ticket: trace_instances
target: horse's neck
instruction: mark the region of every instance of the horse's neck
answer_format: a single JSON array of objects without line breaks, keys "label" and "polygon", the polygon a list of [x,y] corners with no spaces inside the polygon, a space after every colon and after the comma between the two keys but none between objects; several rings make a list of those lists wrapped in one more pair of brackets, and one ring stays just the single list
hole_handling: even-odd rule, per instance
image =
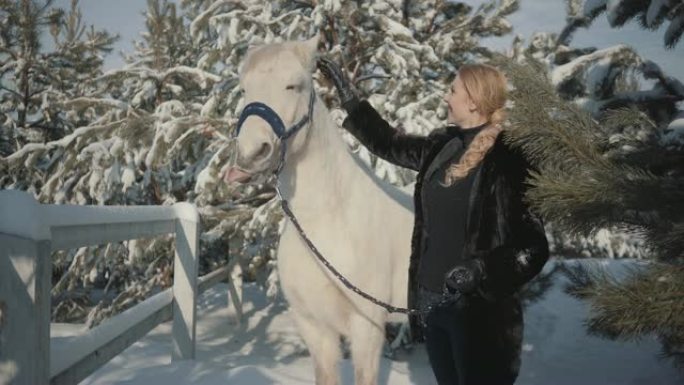
[{"label": "horse's neck", "polygon": [[[349,189],[361,187],[357,184],[363,181],[363,173],[354,160],[323,103],[317,100],[314,110],[314,119],[311,126],[303,127],[309,131],[309,136],[303,147],[296,153],[289,153],[280,178],[281,191],[284,197],[290,201],[294,209],[299,212],[315,210],[337,210],[349,204]],[[295,135],[301,135],[306,133],[301,132]]]}]

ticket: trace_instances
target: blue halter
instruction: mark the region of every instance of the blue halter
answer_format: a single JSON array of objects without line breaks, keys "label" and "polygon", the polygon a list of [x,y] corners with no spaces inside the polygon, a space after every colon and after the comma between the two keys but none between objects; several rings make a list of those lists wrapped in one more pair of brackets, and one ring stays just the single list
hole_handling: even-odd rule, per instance
[{"label": "blue halter", "polygon": [[286,128],[281,118],[275,111],[265,104],[260,102],[253,102],[244,107],[240,115],[237,126],[236,136],[239,134],[243,124],[248,117],[254,115],[258,116],[265,120],[270,126],[278,138],[282,141],[292,136],[310,120],[313,115],[313,111],[315,98],[315,92],[313,86],[312,86],[309,104],[308,113],[304,116],[287,131]]},{"label": "blue halter", "polygon": [[[239,135],[243,124],[248,117],[254,115],[259,116],[267,122],[281,142],[280,151],[280,160],[277,168],[275,171],[275,175],[279,174],[283,167],[285,162],[286,146],[286,140],[292,136],[302,128],[307,122],[312,120],[315,97],[315,90],[312,84],[308,109],[308,113],[304,116],[288,130],[286,128],[281,118],[275,111],[265,104],[260,102],[254,102],[250,103],[244,107],[240,115],[235,136]],[[279,196],[280,190],[276,187]]]}]

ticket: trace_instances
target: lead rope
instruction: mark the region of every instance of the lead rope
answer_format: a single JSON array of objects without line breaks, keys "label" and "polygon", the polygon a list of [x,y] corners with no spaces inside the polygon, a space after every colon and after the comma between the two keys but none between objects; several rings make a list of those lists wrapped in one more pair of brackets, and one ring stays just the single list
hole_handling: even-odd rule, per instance
[{"label": "lead rope", "polygon": [[398,307],[391,305],[372,296],[363,291],[350,282],[349,280],[336,270],[334,266],[323,256],[312,242],[307,236],[291,210],[288,203],[281,195],[278,187],[276,187],[277,192],[281,203],[281,207],[296,228],[301,237],[320,262],[339,280],[349,289],[356,293],[365,299],[385,309],[391,313],[400,313],[412,315],[425,314],[429,313],[432,309],[455,302],[460,298],[461,294],[451,296],[443,295],[443,299],[435,303],[430,304],[423,309]]}]

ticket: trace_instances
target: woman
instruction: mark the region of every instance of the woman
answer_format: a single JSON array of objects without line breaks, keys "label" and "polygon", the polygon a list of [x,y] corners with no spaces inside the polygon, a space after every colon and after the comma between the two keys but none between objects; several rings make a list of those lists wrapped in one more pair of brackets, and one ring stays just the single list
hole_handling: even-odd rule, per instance
[{"label": "woman", "polygon": [[542,222],[529,208],[523,198],[530,166],[519,151],[508,146],[501,125],[506,97],[506,78],[497,68],[480,64],[461,66],[444,99],[448,106],[447,126],[433,131],[427,136],[405,134],[391,127],[367,101],[360,101],[347,78],[334,62],[322,57],[318,65],[324,75],[332,80],[348,115],[342,125],[374,154],[392,163],[418,171],[414,194],[415,218],[409,274],[409,308],[423,308],[440,300],[444,291],[459,299],[432,310],[420,319],[410,318],[412,332],[417,340],[425,339],[429,360],[439,384],[477,385],[488,384],[513,384],[519,372],[523,324],[519,293],[520,287],[538,274],[548,258],[548,246]]}]

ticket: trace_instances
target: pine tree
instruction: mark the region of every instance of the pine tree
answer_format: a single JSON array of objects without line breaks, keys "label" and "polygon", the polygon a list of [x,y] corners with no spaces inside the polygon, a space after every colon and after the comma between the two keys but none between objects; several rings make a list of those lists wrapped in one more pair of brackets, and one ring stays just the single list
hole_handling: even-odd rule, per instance
[{"label": "pine tree", "polygon": [[[0,77],[0,100],[3,116],[0,126],[0,155],[4,156],[17,150],[27,143],[55,140],[70,132],[78,122],[72,122],[64,105],[66,99],[86,93],[90,81],[100,70],[102,63],[101,54],[110,51],[114,38],[102,31],[97,31],[91,27],[88,33],[82,23],[77,0],[73,0],[69,11],[51,8],[52,0],[39,3],[31,0],[14,1],[3,0],[0,15],[3,22],[0,28],[1,70]],[[46,52],[41,45],[41,34],[48,29],[56,48]]]},{"label": "pine tree", "polygon": [[[665,74],[657,64],[640,56],[629,46],[625,44],[604,48],[572,46],[572,32],[589,24],[578,24],[577,20],[582,11],[583,1],[569,0],[567,4],[567,25],[558,33],[543,32],[532,35],[526,45],[521,36],[515,38],[510,54],[520,62],[526,62],[525,56],[530,56],[543,63],[556,92],[564,100],[572,101],[584,110],[589,111],[594,119],[604,119],[607,111],[624,108],[638,109],[648,116],[663,134],[658,140],[675,148],[684,134],[681,122],[684,112],[678,110],[677,104],[684,99],[684,88],[681,81]],[[646,257],[646,249],[642,238],[608,227],[601,228],[587,237],[574,237],[551,223],[546,227],[553,254],[582,257],[593,255],[606,255],[610,257]],[[612,144],[636,151],[632,142],[644,144],[653,139],[653,129],[650,125],[624,124],[616,126],[608,133]],[[646,152],[641,157],[647,157],[654,154]]]},{"label": "pine tree", "polygon": [[656,63],[640,57],[628,44],[605,48],[571,46],[572,33],[578,28],[590,26],[588,15],[595,17],[607,7],[611,24],[617,26],[634,17],[650,20],[648,25],[656,25],[654,11],[673,21],[665,39],[675,45],[671,32],[682,19],[677,15],[683,8],[670,2],[617,2],[568,0],[568,23],[559,34],[541,33],[534,35],[526,47],[520,38],[516,38],[511,54],[513,61],[499,57],[494,61],[505,68],[514,84],[513,101],[510,122],[515,129],[512,143],[521,147],[540,168],[531,180],[533,186],[527,197],[533,206],[547,218],[556,254],[568,253],[569,249],[582,250],[580,256],[607,257],[626,256],[646,258],[651,262],[646,268],[634,268],[620,280],[602,271],[584,268],[564,269],[572,283],[568,291],[589,301],[592,307],[587,323],[590,331],[610,338],[635,339],[649,333],[658,336],[662,343],[664,356],[672,358],[677,365],[684,364],[684,302],[681,295],[684,279],[682,229],[682,193],[684,170],[684,112],[677,107],[684,98],[684,86],[680,80],[663,73]]},{"label": "pine tree", "polygon": [[[531,188],[526,197],[534,209],[563,232],[589,238],[602,229],[610,228],[644,240],[644,256],[653,262],[645,267],[631,270],[624,279],[618,279],[603,272],[580,268],[565,270],[573,283],[567,290],[589,301],[592,307],[588,321],[589,330],[611,338],[634,339],[649,333],[657,335],[663,343],[663,354],[673,358],[680,365],[684,344],[684,264],[684,232],[684,166],[684,146],[663,140],[666,130],[637,108],[621,108],[605,111],[598,120],[581,105],[563,98],[552,81],[552,73],[545,64],[528,55],[523,65],[512,60],[499,58],[496,63],[506,69],[515,89],[511,95],[514,105],[510,115],[512,144],[521,147],[539,169],[530,179]],[[649,130],[650,135],[643,137],[629,135]],[[616,139],[616,132],[620,132],[621,138]]]}]

